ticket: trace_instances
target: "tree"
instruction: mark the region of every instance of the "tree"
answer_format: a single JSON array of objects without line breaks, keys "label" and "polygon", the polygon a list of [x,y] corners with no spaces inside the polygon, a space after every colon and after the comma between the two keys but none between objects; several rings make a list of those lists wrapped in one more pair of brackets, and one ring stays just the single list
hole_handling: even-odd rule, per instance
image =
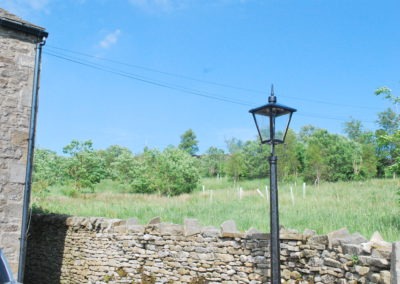
[{"label": "tree", "polygon": [[94,191],[94,185],[100,182],[105,176],[104,161],[93,149],[93,145],[91,140],[81,142],[76,140],[72,140],[71,143],[63,148],[63,153],[69,155],[69,158],[67,159],[65,164],[67,176],[73,181],[74,188],[78,190],[84,188],[88,188]]},{"label": "tree", "polygon": [[234,181],[236,184],[239,179],[239,178],[244,176],[246,168],[244,162],[244,155],[242,151],[239,151],[234,153],[230,154],[226,162],[225,168],[227,175],[231,177]]},{"label": "tree", "polygon": [[234,153],[242,150],[244,146],[244,142],[239,139],[235,138],[230,138],[225,140],[226,145],[230,154],[232,154]]},{"label": "tree", "polygon": [[[247,178],[256,178],[267,177],[268,173],[268,154],[269,148],[267,145],[263,145],[257,140],[252,141],[246,141],[242,149],[243,156],[244,170],[243,175]],[[240,171],[241,167],[236,166]],[[234,158],[231,162],[235,161]]]},{"label": "tree", "polygon": [[224,150],[214,147],[210,147],[201,158],[201,162],[203,170],[205,176],[208,176],[213,177],[222,175],[224,170],[224,163],[226,159],[226,154],[225,156]]},{"label": "tree", "polygon": [[378,113],[378,118],[377,122],[380,127],[381,130],[390,135],[394,134],[399,128],[400,124],[400,117],[393,109],[389,108],[387,110],[382,112]]},{"label": "tree", "polygon": [[127,171],[129,171],[129,167],[134,157],[132,153],[128,148],[117,145],[110,145],[107,149],[98,151],[98,153],[104,162],[104,166],[106,174],[106,178],[119,179],[127,175]]},{"label": "tree", "polygon": [[287,181],[295,179],[298,177],[299,170],[301,169],[301,160],[299,144],[297,137],[295,132],[289,129],[285,139],[285,143],[282,145],[277,145],[276,152],[278,157],[278,175],[280,179]]},{"label": "tree", "polygon": [[369,131],[365,131],[361,121],[353,119],[349,120],[351,121],[346,122],[344,127],[344,131],[350,139],[354,142],[353,149],[353,161],[354,179],[360,179],[371,178],[377,175],[377,171],[378,163],[375,150],[377,145],[376,144],[376,140],[373,133]]},{"label": "tree", "polygon": [[[110,177],[114,180],[116,180],[124,184],[128,184],[135,178],[135,174],[134,170],[137,164],[133,155],[130,151],[122,151],[111,159],[105,162],[107,169],[108,177]],[[108,162],[110,164],[107,166]]]},{"label": "tree", "polygon": [[173,195],[178,195],[184,193],[191,193],[196,187],[200,178],[198,170],[196,158],[193,157],[184,151],[176,148],[171,147],[165,149],[160,156],[158,167],[159,179],[161,183],[160,186],[160,190],[161,194],[170,196]]},{"label": "tree", "polygon": [[228,176],[229,176],[233,179],[235,184],[239,179],[239,178],[245,176],[246,170],[244,153],[243,152],[244,142],[236,138],[232,138],[225,141],[229,152],[225,165],[225,170]]},{"label": "tree", "polygon": [[353,118],[351,118],[350,121],[344,123],[344,131],[347,135],[348,138],[355,141],[360,141],[364,131],[363,130],[362,122]]},{"label": "tree", "polygon": [[38,192],[42,192],[50,186],[63,183],[65,181],[65,177],[63,169],[64,159],[63,157],[58,156],[56,152],[47,149],[43,149],[37,148],[35,150],[33,166],[33,190]]},{"label": "tree", "polygon": [[382,87],[375,90],[375,95],[379,96],[383,95],[385,99],[386,99],[392,102],[395,109],[389,108],[385,111],[378,114],[378,122],[380,129],[376,131],[376,135],[378,144],[377,151],[378,161],[379,159],[378,173],[382,175],[389,172],[396,175],[396,169],[399,162],[399,158],[400,152],[397,150],[399,145],[397,143],[397,134],[400,129],[400,117],[398,113],[398,106],[400,102],[400,97],[393,95],[391,90],[387,87]]},{"label": "tree", "polygon": [[165,149],[162,153],[156,150],[145,150],[143,154],[135,157],[132,169],[132,177],[131,186],[133,191],[139,193],[156,193],[169,196],[178,195],[184,193],[191,193],[196,187],[200,178],[196,163],[196,159],[183,150],[171,147]]},{"label": "tree", "polygon": [[305,149],[305,179],[314,181],[318,183],[322,180],[331,181],[350,180],[354,177],[353,162],[353,151],[354,145],[350,140],[342,136],[335,134],[330,134],[327,130],[319,129],[314,132],[312,136],[308,140]]},{"label": "tree", "polygon": [[184,151],[193,156],[194,155],[198,152],[199,148],[198,147],[198,141],[194,132],[192,129],[190,129],[186,131],[181,135],[181,141],[178,147],[180,149]]}]

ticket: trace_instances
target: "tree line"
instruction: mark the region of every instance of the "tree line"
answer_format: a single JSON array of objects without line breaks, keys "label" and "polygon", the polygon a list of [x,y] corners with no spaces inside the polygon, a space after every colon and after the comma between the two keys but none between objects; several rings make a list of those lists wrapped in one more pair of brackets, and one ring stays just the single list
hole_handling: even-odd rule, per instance
[{"label": "tree line", "polygon": [[[198,156],[198,140],[193,130],[189,129],[180,136],[181,140],[179,146],[170,146],[162,151],[155,149],[146,148],[137,155],[125,147],[114,145],[102,150],[94,150],[92,141],[73,141],[63,148],[63,156],[46,149],[36,149],[34,159],[34,187],[41,189],[54,185],[70,185],[76,190],[88,189],[94,190],[96,184],[105,179],[112,179],[125,186],[127,191],[135,193],[156,193],[164,195],[173,195],[192,192],[196,187],[201,177],[228,177],[235,181],[242,179],[268,178],[268,166],[267,158],[270,150],[268,145],[261,145],[257,139],[246,141],[233,138],[226,141],[226,150],[212,147],[206,150],[204,154]],[[289,130],[284,144],[276,147],[278,159],[278,178],[282,181],[303,181],[312,183],[360,180],[399,174],[400,170],[400,117],[396,109],[400,99],[393,96],[389,88],[381,88],[376,91],[376,95],[383,96],[393,103],[393,107],[379,113],[376,121],[379,127],[376,131],[365,130],[360,120],[351,119],[343,125],[344,135],[331,133],[327,130],[309,125],[302,127],[298,133]]]}]

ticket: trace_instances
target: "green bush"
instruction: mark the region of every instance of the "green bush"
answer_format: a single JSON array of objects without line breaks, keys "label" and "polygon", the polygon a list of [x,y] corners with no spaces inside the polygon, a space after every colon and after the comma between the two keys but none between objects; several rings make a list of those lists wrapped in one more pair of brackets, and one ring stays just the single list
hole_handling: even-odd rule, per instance
[{"label": "green bush", "polygon": [[147,150],[141,155],[136,157],[132,172],[133,174],[131,183],[132,191],[138,193],[156,193],[169,196],[178,195],[184,193],[190,193],[196,188],[200,178],[195,158],[194,158],[186,152],[180,149],[170,147],[161,152],[154,150]]}]

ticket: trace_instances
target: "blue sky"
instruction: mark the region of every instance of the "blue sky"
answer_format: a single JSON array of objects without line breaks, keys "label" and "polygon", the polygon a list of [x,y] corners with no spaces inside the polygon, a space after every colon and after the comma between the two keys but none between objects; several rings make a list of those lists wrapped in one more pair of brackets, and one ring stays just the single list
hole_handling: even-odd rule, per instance
[{"label": "blue sky", "polygon": [[145,146],[162,149],[168,145],[177,145],[183,132],[190,128],[197,134],[201,153],[211,146],[225,148],[225,140],[233,137],[245,140],[256,138],[256,129],[248,110],[266,103],[273,82],[278,102],[299,109],[292,119],[292,128],[296,131],[308,124],[327,129],[334,133],[342,133],[343,123],[352,117],[362,121],[366,129],[375,129],[377,114],[391,105],[382,98],[374,96],[374,90],[381,86],[389,86],[395,95],[400,95],[400,1],[338,0],[332,1],[322,0],[144,0],[2,0],[0,6],[23,18],[47,29],[49,36],[43,50],[42,71],[37,132],[37,146],[59,151],[73,139],[84,140],[91,139],[98,150],[116,144],[127,147],[138,154]]}]

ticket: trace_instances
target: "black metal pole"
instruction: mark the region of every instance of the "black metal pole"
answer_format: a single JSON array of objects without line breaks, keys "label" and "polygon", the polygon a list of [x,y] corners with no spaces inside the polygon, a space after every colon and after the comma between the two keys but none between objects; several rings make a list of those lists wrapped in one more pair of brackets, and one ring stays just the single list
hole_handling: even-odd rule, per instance
[{"label": "black metal pole", "polygon": [[270,158],[269,156],[270,172],[270,244],[271,266],[271,283],[276,284],[281,283],[280,266],[280,247],[279,224],[278,197],[277,178],[277,158],[274,153],[274,146],[273,144]]}]

